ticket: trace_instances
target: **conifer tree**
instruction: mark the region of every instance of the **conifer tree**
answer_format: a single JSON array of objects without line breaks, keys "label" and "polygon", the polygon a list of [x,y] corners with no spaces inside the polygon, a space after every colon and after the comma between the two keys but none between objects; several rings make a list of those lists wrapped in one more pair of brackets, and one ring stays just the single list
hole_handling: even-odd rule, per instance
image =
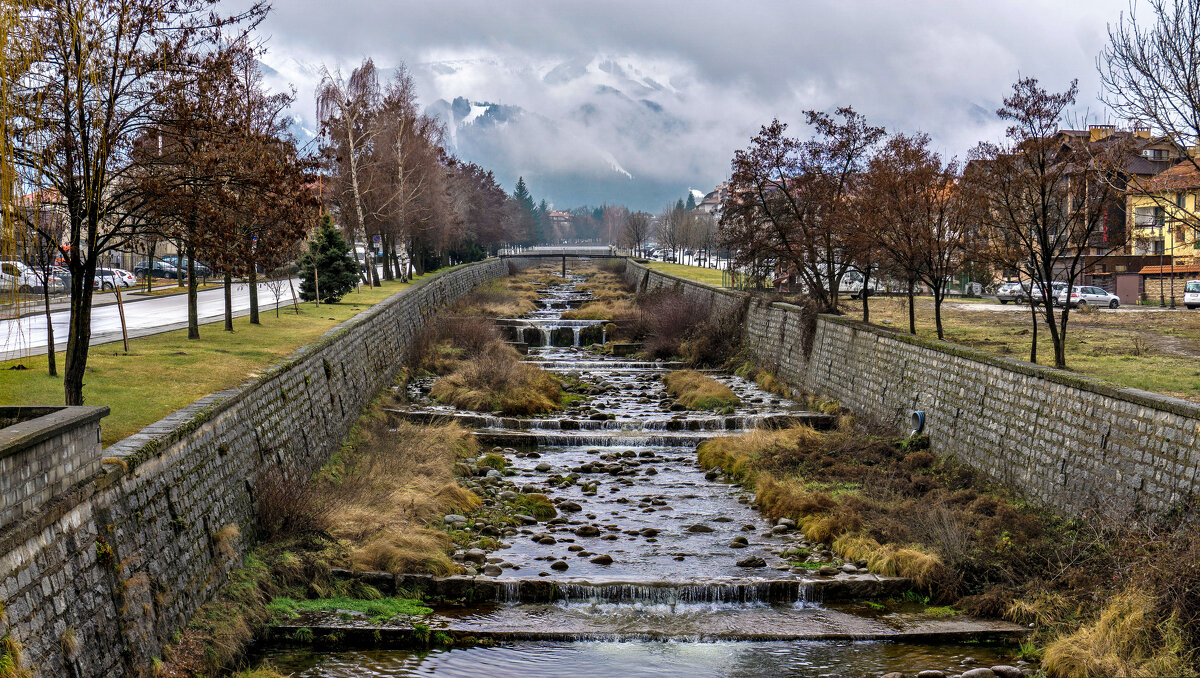
[{"label": "conifer tree", "polygon": [[693,210],[697,207],[695,199],[694,194],[689,190],[685,207],[689,211]]},{"label": "conifer tree", "polygon": [[326,213],[309,247],[309,251],[302,257],[300,295],[301,299],[308,301],[315,299],[319,290],[320,302],[333,303],[338,301],[355,287],[358,279],[355,262],[350,254],[350,247],[334,224],[330,216]]}]

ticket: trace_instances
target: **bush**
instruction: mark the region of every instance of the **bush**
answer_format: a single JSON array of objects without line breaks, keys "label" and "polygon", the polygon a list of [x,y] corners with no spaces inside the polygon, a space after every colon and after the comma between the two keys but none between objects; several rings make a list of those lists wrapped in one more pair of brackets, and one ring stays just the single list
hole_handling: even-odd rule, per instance
[{"label": "bush", "polygon": [[323,500],[317,487],[306,479],[288,475],[279,467],[274,465],[267,468],[259,478],[255,488],[255,495],[260,536],[264,540],[276,539],[308,533],[324,531],[328,527],[329,504]]}]

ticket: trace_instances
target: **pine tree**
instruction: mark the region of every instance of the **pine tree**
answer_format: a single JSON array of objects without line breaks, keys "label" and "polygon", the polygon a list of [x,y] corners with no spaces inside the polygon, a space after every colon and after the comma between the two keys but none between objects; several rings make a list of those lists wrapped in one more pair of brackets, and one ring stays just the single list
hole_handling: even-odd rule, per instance
[{"label": "pine tree", "polygon": [[676,204],[675,209],[681,211],[685,209],[685,205],[683,200],[679,199]]},{"label": "pine tree", "polygon": [[538,217],[536,204],[525,183],[523,177],[519,177],[518,182],[512,196],[522,211],[522,221],[524,225],[524,231],[528,234],[527,243],[536,245],[545,242],[545,235],[542,231],[540,221]]},{"label": "pine tree", "polygon": [[558,237],[553,231],[549,215],[550,207],[547,201],[543,199],[536,208],[535,221],[536,222],[535,233],[538,237],[540,241],[545,242],[552,240]]},{"label": "pine tree", "polygon": [[[334,224],[330,216],[325,214],[314,238],[309,245],[309,251],[302,257],[300,295],[301,299],[308,301],[314,300],[319,289],[321,302],[334,303],[338,301],[355,287],[358,277],[356,264],[350,254],[350,247]],[[314,267],[318,275],[314,277]]]},{"label": "pine tree", "polygon": [[689,211],[693,210],[697,207],[694,194],[689,190],[687,197],[686,208]]}]

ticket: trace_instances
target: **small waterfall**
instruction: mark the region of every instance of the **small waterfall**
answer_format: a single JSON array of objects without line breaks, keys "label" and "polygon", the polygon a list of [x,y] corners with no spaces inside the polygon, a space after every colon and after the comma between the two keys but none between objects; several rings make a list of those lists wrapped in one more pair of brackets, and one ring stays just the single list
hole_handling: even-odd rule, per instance
[{"label": "small waterfall", "polygon": [[[761,581],[719,581],[695,583],[648,582],[640,583],[601,583],[573,582],[557,584],[550,593],[553,600],[568,605],[578,604],[593,605],[621,604],[662,605],[668,606],[701,604],[734,606],[794,604],[803,605],[811,603],[813,584],[799,580],[765,580]],[[522,597],[523,591],[520,580],[498,582],[495,590],[496,602],[512,604],[544,601],[547,592],[542,585],[529,590],[529,600]]]}]

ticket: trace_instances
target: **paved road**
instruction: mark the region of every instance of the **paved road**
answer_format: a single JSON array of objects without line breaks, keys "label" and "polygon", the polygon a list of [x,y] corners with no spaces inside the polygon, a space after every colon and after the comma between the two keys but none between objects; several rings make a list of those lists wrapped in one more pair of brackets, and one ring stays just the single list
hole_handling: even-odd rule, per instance
[{"label": "paved road", "polygon": [[[165,332],[187,327],[187,303],[186,294],[165,297],[125,298],[125,313],[130,338]],[[44,313],[19,319],[0,321],[0,360],[46,353],[46,319]],[[121,339],[121,328],[118,308],[115,304],[92,308],[92,346]],[[201,324],[222,320],[224,312],[223,288],[198,292],[198,317]],[[249,284],[235,283],[232,289],[232,304],[234,317],[249,315]],[[65,349],[69,318],[69,311],[51,312],[57,351]],[[266,284],[260,283],[257,290],[262,312],[275,308],[274,296]],[[286,305],[293,303],[290,289],[285,288],[279,304]]]},{"label": "paved road", "polygon": [[[1001,304],[997,301],[987,302],[957,302],[951,299],[946,299],[946,308],[963,311],[998,312],[1024,312],[1027,316],[1030,312],[1028,305],[1015,303]],[[1165,312],[1171,309],[1157,306],[1122,305],[1118,309],[1098,308],[1097,310],[1105,313],[1112,312],[1122,313],[1127,312]],[[1183,304],[1178,304],[1178,310],[1186,310]],[[1078,310],[1073,308],[1073,312]]]}]

